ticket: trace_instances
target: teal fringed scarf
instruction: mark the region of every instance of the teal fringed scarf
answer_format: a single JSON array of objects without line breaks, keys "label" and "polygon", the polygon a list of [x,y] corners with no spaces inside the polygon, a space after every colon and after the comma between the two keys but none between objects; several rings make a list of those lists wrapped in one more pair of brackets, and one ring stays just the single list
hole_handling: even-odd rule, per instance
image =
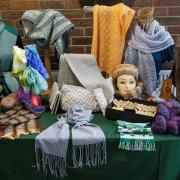
[{"label": "teal fringed scarf", "polygon": [[117,120],[116,122],[118,126],[118,133],[120,133],[120,139],[119,148],[132,151],[155,151],[155,148],[154,137],[150,128],[149,123],[133,123],[121,121],[122,120]]}]

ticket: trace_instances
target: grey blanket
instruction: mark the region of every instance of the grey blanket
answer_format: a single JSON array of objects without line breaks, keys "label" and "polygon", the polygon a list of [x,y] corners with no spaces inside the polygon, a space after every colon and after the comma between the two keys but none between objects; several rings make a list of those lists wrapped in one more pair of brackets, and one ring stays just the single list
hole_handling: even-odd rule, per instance
[{"label": "grey blanket", "polygon": [[52,10],[28,10],[22,16],[20,21],[24,28],[25,32],[25,37],[26,37],[35,41],[35,42],[39,47],[46,48],[50,45],[54,44],[55,42],[55,46],[59,54],[60,55],[65,52],[66,52],[68,45],[68,38],[74,26],[68,19],[63,16],[60,12]]},{"label": "grey blanket", "polygon": [[94,56],[90,54],[63,54],[65,55],[61,55],[60,59],[59,68],[58,83],[60,87],[61,87],[63,83],[65,83],[71,85],[82,86],[88,89],[88,90],[92,90],[98,88],[102,88],[108,103],[112,100],[114,92],[114,90],[112,82],[112,78],[105,79],[102,75],[99,69]]}]

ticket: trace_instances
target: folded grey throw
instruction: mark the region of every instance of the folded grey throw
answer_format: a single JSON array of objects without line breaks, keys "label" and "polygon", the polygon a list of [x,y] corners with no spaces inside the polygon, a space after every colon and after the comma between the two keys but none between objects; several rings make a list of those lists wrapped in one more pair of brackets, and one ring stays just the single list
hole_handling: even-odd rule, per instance
[{"label": "folded grey throw", "polygon": [[98,88],[102,88],[104,94],[108,103],[110,103],[113,98],[114,92],[114,90],[112,82],[112,78],[105,79],[102,75],[99,69],[94,55],[88,54],[62,54],[60,58],[59,68],[58,83],[60,87],[61,88],[63,84],[73,85],[78,86],[82,86],[86,88],[91,91]]},{"label": "folded grey throw", "polygon": [[100,127],[91,123],[90,122],[93,116],[90,110],[84,110],[83,108],[75,106],[71,106],[68,110],[64,116],[58,117],[58,121],[44,131],[36,137],[35,142],[35,147],[37,167],[39,170],[42,162],[42,167],[46,174],[48,169],[52,175],[64,177],[66,174],[66,157],[68,148],[69,136],[70,138],[69,124],[73,125],[72,130],[72,156],[73,164],[75,168],[84,166],[82,165],[93,166],[100,165],[106,163],[106,143],[105,136],[103,132]]}]

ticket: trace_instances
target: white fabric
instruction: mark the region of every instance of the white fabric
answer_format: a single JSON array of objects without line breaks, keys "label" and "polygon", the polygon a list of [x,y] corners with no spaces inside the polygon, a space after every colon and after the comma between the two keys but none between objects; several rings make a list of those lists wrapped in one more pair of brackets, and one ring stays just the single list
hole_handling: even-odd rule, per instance
[{"label": "white fabric", "polygon": [[146,32],[142,30],[140,26],[138,25],[135,26],[134,32],[131,37],[131,39],[128,43],[128,46],[125,53],[125,62],[123,63],[129,64],[133,64],[138,68],[140,77],[144,84],[143,91],[146,95],[152,95],[152,93],[155,89],[157,85],[157,80],[156,69],[153,57],[151,53],[156,52],[158,52],[165,49],[174,44],[174,42],[172,38],[168,32],[167,32],[163,26],[159,25],[159,23],[155,20],[154,20],[151,25],[150,29]]},{"label": "white fabric", "polygon": [[136,25],[133,33],[131,37],[131,39],[128,43],[128,45],[137,50],[145,53],[149,53],[158,52],[165,49],[174,44],[174,42],[170,34],[165,29],[165,27],[160,25],[158,21],[154,20],[151,25],[148,31],[146,32],[143,30],[141,28],[138,24]]}]

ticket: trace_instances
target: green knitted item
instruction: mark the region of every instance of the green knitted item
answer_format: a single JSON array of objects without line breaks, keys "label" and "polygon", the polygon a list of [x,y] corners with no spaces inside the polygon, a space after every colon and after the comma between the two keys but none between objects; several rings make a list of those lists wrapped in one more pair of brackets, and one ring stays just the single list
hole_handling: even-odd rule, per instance
[{"label": "green knitted item", "polygon": [[116,121],[116,122],[118,126],[118,133],[120,133],[120,137],[119,148],[132,151],[155,151],[155,148],[154,137],[151,130],[150,125],[149,123],[132,123],[126,122],[119,120]]}]

